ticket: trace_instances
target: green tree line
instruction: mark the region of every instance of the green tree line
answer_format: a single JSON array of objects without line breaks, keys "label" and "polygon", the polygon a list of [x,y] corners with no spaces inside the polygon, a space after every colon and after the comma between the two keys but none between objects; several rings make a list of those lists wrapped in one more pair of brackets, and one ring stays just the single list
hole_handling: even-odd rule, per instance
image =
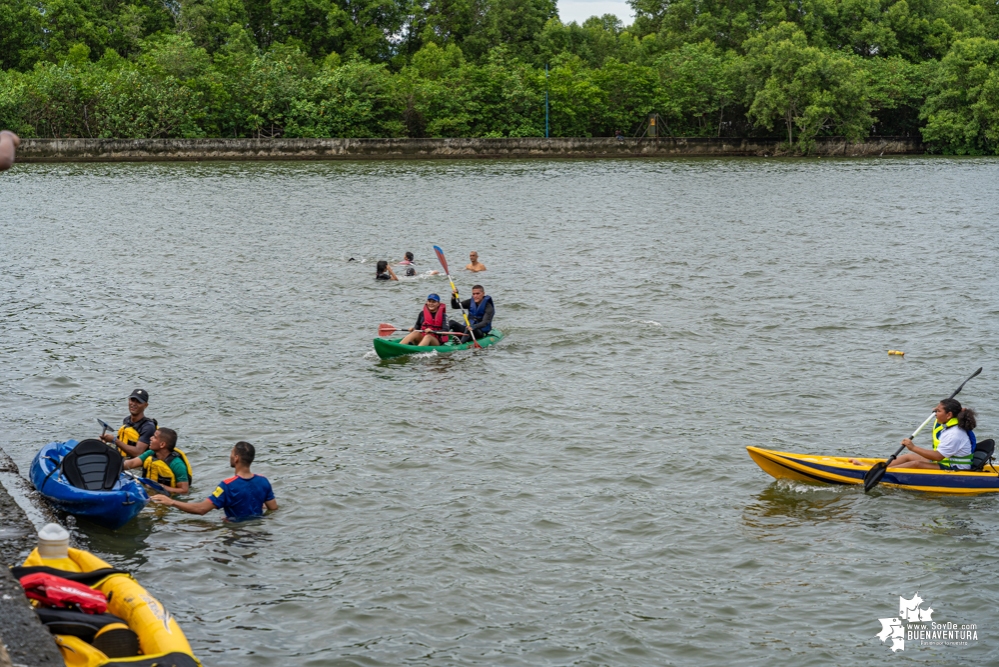
[{"label": "green tree line", "polygon": [[566,24],[559,21],[555,0],[0,0],[0,125],[30,137],[473,137],[544,136],[547,94],[551,136],[607,136],[637,133],[649,113],[659,113],[672,136],[717,137],[780,136],[803,151],[820,136],[919,136],[943,153],[999,154],[999,2],[987,0],[629,0],[637,18],[629,27],[611,14]]}]

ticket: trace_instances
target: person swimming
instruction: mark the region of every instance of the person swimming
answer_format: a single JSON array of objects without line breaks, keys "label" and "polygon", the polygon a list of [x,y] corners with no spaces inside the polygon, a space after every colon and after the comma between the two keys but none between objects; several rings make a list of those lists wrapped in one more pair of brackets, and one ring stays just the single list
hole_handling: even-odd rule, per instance
[{"label": "person swimming", "polygon": [[385,280],[398,281],[398,278],[393,271],[386,260],[379,260],[376,265],[376,280]]}]

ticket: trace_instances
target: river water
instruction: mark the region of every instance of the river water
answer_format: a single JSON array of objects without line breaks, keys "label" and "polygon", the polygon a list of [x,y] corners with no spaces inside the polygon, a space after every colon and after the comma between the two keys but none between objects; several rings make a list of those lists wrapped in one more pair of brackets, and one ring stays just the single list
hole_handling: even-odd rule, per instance
[{"label": "river water", "polygon": [[[0,442],[26,473],[35,450],[48,441],[98,435],[95,418],[120,421],[133,387],[150,391],[150,415],[177,430],[195,469],[193,500],[204,498],[229,473],[227,451],[239,439],[258,446],[254,470],[271,478],[281,507],[272,517],[240,525],[155,507],[115,534],[85,524],[78,530],[91,549],[132,572],[177,618],[205,665],[793,665],[984,664],[999,661],[999,598],[992,572],[999,540],[999,497],[959,498],[776,482],[750,461],[745,445],[808,453],[884,456],[978,365],[986,368],[959,397],[979,412],[979,437],[999,435],[999,226],[999,160],[909,158],[852,160],[709,160],[56,165],[20,166],[0,178],[3,307],[0,313]],[[429,275],[387,284],[374,281],[374,262],[414,251],[421,272],[437,268],[431,245],[442,245],[454,270],[477,249],[488,272],[454,271],[463,294],[478,280],[494,298],[505,341],[484,351],[379,362],[370,346],[380,321],[410,327],[428,292],[447,293],[446,279]],[[918,593],[938,623],[977,624],[978,639],[965,646],[927,646],[911,640],[896,655],[877,638],[881,618],[898,616],[899,597]]]}]

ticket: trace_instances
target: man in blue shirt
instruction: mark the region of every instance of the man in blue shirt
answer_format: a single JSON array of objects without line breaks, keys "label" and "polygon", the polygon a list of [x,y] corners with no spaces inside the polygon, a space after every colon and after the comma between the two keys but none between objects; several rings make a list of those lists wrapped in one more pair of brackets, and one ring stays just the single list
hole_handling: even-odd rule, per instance
[{"label": "man in blue shirt", "polygon": [[262,516],[265,508],[272,511],[277,510],[278,506],[269,481],[265,477],[251,473],[250,466],[255,457],[255,450],[252,444],[241,441],[234,446],[230,454],[230,466],[235,469],[236,474],[220,483],[209,497],[198,503],[181,502],[165,495],[155,495],[150,498],[151,502],[175,507],[189,513],[203,515],[214,509],[224,509],[227,520],[235,521]]}]

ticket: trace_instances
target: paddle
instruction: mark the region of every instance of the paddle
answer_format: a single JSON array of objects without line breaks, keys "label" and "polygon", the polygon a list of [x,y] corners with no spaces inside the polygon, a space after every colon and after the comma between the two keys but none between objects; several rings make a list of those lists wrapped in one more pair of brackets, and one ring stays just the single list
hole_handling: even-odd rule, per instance
[{"label": "paddle", "polygon": [[[865,493],[876,487],[880,482],[886,473],[887,467],[895,460],[905,447],[902,445],[885,461],[876,463],[864,476],[864,487]],[[953,398],[960,393],[966,383],[981,373],[983,369],[980,367],[951,394],[950,398]],[[935,418],[935,414],[931,414],[913,433],[908,439],[913,440],[923,428],[931,421]]]},{"label": "paddle", "polygon": [[[383,323],[379,325],[378,334],[381,337],[386,337],[397,331],[401,330],[391,324]],[[434,331],[432,330],[424,333],[429,333],[439,335],[459,336],[462,334],[457,334],[452,331]]]},{"label": "paddle", "polygon": [[127,475],[138,481],[144,485],[148,486],[163,493],[169,493],[165,487],[150,479],[145,477],[140,477],[135,474],[128,471],[125,471]]},{"label": "paddle", "polygon": [[482,349],[476,339],[467,315],[463,307],[454,282],[449,272],[447,263],[441,248],[437,246],[433,246],[435,252],[449,281],[453,293],[458,303],[468,331],[472,339],[474,348],[478,349]]}]

